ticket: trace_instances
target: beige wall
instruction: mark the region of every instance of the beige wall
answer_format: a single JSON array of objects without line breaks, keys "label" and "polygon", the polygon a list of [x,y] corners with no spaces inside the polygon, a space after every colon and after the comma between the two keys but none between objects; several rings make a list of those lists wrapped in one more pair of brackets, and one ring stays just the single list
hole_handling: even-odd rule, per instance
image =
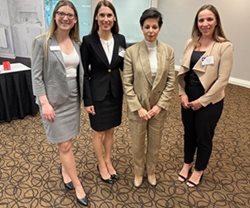
[{"label": "beige wall", "polygon": [[250,8],[250,0],[177,0],[158,0],[158,9],[162,12],[164,19],[164,23],[160,35],[160,39],[170,44],[174,48],[176,56],[176,65],[180,64],[179,60],[180,60],[185,42],[190,36],[195,14],[200,7],[204,4],[213,4],[218,10],[220,14],[223,27],[227,37],[231,40],[234,46],[234,65],[230,81],[233,83],[248,87],[250,88],[250,14],[249,10]]}]

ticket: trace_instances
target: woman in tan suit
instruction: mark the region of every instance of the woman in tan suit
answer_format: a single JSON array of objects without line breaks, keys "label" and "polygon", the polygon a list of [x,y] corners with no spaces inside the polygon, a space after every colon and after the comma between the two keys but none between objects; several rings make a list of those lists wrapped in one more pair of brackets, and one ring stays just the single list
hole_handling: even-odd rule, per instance
[{"label": "woman in tan suit", "polygon": [[[184,164],[179,174],[178,180],[182,182],[186,181],[189,176],[191,168],[194,167],[194,170],[187,182],[188,187],[194,187],[199,184],[206,168],[212,151],[212,140],[214,135],[214,131],[223,109],[223,101],[225,93],[224,91],[229,79],[230,73],[232,68],[233,56],[233,47],[229,40],[225,37],[218,12],[214,6],[210,5],[204,5],[199,10],[196,15],[192,33],[192,38],[188,41],[186,45],[180,70],[178,74],[179,92],[182,108],[182,119],[184,127]],[[194,162],[194,156],[196,152],[196,159]]]},{"label": "woman in tan suit", "polygon": [[[128,105],[128,110],[129,126],[132,139],[132,145],[134,164],[134,184],[137,188],[142,184],[144,172],[146,168],[149,183],[154,186],[157,184],[155,172],[158,156],[164,123],[169,106],[172,92],[174,88],[175,73],[174,72],[174,53],[172,48],[166,44],[157,40],[157,37],[162,25],[162,15],[155,8],[151,8],[144,11],[140,19],[140,25],[144,36],[144,40],[128,48],[125,55],[123,78],[124,91]],[[145,144],[146,138],[145,140],[147,134],[147,145]]]}]

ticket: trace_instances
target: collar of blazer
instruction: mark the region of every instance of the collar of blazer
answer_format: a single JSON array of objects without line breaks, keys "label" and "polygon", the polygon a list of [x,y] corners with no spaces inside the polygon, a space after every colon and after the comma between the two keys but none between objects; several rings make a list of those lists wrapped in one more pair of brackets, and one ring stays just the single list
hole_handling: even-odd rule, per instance
[{"label": "collar of blazer", "polygon": [[[184,71],[180,72],[180,74],[184,73],[189,70],[190,63],[192,54],[195,48],[195,44],[194,41],[189,41],[184,52],[183,59],[182,57],[182,62],[181,66],[183,67]],[[206,70],[207,65],[203,66],[201,61],[202,57],[206,57],[210,56],[214,47],[216,43],[217,42],[213,42],[195,65],[193,68],[195,71],[200,72],[205,72]]]},{"label": "collar of blazer", "polygon": [[[53,46],[59,49],[53,50],[49,49],[51,53],[54,53],[57,58],[64,68],[65,68],[65,66],[62,54],[57,41],[55,37],[56,36],[52,36],[50,39],[49,46],[50,47],[52,46],[53,48]],[[79,55],[80,53],[79,46],[76,42],[72,40],[73,45],[76,50],[76,51],[78,54]]]},{"label": "collar of blazer", "polygon": [[164,46],[160,43],[162,42],[157,41],[156,48],[157,46],[157,71],[156,76],[154,81],[153,81],[150,64],[149,60],[149,56],[147,47],[145,41],[141,41],[139,44],[139,57],[141,65],[147,79],[152,86],[156,86],[157,84],[160,80],[164,71],[164,67],[163,66],[165,65],[166,57],[167,54],[165,53]]},{"label": "collar of blazer", "polygon": [[95,33],[93,37],[94,37],[94,45],[95,45],[94,49],[96,50],[97,54],[99,57],[103,62],[106,66],[108,68],[112,68],[112,67],[115,63],[116,62],[118,57],[119,43],[118,38],[116,34],[113,34],[114,42],[114,46],[112,58],[110,65],[109,62],[103,47],[102,46],[100,38],[98,34],[99,33]]}]

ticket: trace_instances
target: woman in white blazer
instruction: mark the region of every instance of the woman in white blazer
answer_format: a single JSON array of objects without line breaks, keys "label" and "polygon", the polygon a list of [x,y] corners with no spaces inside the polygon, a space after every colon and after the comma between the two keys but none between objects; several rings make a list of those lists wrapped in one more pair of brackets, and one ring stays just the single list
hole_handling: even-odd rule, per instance
[{"label": "woman in white blazer", "polygon": [[[154,8],[151,8],[144,11],[140,19],[141,28],[144,35],[144,40],[129,47],[126,51],[124,65],[123,79],[124,91],[128,105],[128,111],[129,125],[132,142],[132,147],[134,163],[134,184],[136,188],[142,185],[145,168],[146,170],[149,184],[154,186],[157,184],[156,175],[156,168],[164,124],[174,88],[175,73],[174,70],[174,53],[172,48],[168,45],[157,40],[162,24],[162,18],[161,13]],[[147,146],[146,144],[146,135],[147,137]],[[147,148],[145,153],[146,146]]]},{"label": "woman in white blazer", "polygon": [[[178,75],[179,90],[179,94],[181,102],[182,121],[184,126],[184,163],[178,177],[178,181],[185,182],[188,178],[187,184],[190,188],[198,185],[202,178],[204,171],[207,167],[212,150],[212,141],[214,134],[215,128],[223,110],[223,101],[225,93],[225,88],[228,82],[232,67],[233,57],[233,47],[229,40],[225,37],[218,12],[214,6],[210,5],[203,5],[198,11],[196,15],[192,32],[192,38],[187,43],[185,48],[181,65]],[[192,167],[195,168],[190,178],[188,179]],[[194,162],[194,156],[196,152],[196,159]]]},{"label": "woman in white blazer", "polygon": [[48,32],[35,39],[33,43],[32,60],[32,78],[34,95],[36,96],[40,111],[45,131],[49,142],[53,143],[58,145],[60,159],[62,164],[60,171],[65,187],[70,190],[75,189],[77,202],[84,206],[88,206],[88,199],[85,193],[82,185],[77,175],[76,165],[72,149],[72,138],[78,135],[80,128],[80,105],[83,87],[83,69],[80,57],[80,48],[78,17],[77,12],[73,4],[70,1],[62,0],[57,3],[54,10],[51,24]]}]

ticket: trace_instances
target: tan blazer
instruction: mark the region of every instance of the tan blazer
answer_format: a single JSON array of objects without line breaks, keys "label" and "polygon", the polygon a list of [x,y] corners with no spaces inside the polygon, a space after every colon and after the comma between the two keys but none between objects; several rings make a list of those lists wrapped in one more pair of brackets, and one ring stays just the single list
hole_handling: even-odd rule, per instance
[{"label": "tan blazer", "polygon": [[[225,88],[228,82],[232,68],[233,60],[233,47],[231,42],[214,42],[210,47],[203,55],[195,65],[193,69],[198,76],[201,83],[205,90],[205,94],[198,99],[199,101],[204,107],[211,103],[216,103],[223,99],[225,95]],[[185,84],[184,77],[186,72],[189,71],[189,67],[192,53],[195,47],[195,43],[191,40],[188,40],[185,48],[181,65],[177,78],[179,85],[179,95],[185,94]],[[214,58],[214,63],[212,64],[202,65],[202,60],[209,56]]]},{"label": "tan blazer", "polygon": [[124,92],[127,100],[129,111],[129,117],[137,117],[137,111],[142,107],[149,111],[155,104],[159,106],[166,111],[169,107],[171,96],[171,94],[174,89],[175,74],[174,67],[174,53],[172,48],[166,44],[158,41],[157,44],[157,61],[158,67],[156,76],[154,82],[151,73],[148,50],[147,49],[146,43],[143,41],[129,47],[126,51],[124,63],[123,80]]}]

